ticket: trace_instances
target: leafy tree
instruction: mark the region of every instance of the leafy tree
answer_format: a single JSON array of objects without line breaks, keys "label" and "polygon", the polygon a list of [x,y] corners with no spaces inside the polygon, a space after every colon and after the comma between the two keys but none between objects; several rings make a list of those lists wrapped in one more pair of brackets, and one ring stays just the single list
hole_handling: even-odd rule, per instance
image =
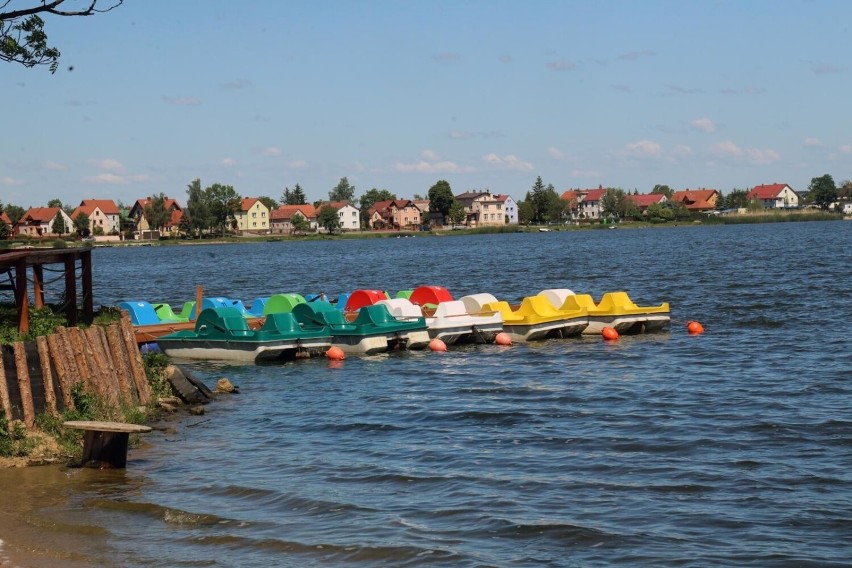
[{"label": "leafy tree", "polygon": [[65,222],[64,218],[61,211],[58,211],[53,220],[51,226],[51,232],[58,235],[63,235],[69,232]]},{"label": "leafy tree", "polygon": [[440,213],[442,219],[449,218],[451,210],[456,201],[449,183],[444,180],[438,180],[428,191],[428,198],[430,201],[430,211],[434,213]]},{"label": "leafy tree", "polygon": [[530,192],[527,192],[524,201],[529,203],[532,208],[532,216],[530,220],[535,223],[542,224],[552,220],[558,220],[561,216],[564,209],[564,203],[559,197],[552,184],[544,185],[541,176],[538,176]]},{"label": "leafy tree", "polygon": [[[46,33],[44,31],[44,22],[38,14],[50,14],[60,16],[88,16],[109,11],[122,4],[123,0],[110,0],[106,2],[98,0],[87,0],[87,7],[77,10],[62,10],[58,8],[67,0],[27,0],[31,6],[16,10],[0,11],[0,60],[22,64],[26,67],[33,67],[39,65],[48,65],[52,74],[57,70],[60,53],[57,48],[48,46]],[[0,10],[4,10],[10,2],[0,3]],[[101,7],[97,8],[100,1]]]},{"label": "leafy tree", "polygon": [[651,191],[652,194],[661,194],[665,195],[667,199],[671,199],[674,192],[668,185],[657,184]]},{"label": "leafy tree", "polygon": [[602,217],[609,217],[620,218],[620,209],[625,198],[625,194],[623,190],[610,188],[602,195],[600,203]]},{"label": "leafy tree", "polygon": [[262,203],[271,211],[277,209],[278,205],[277,201],[269,197],[265,196],[261,196],[257,199]]},{"label": "leafy tree", "polygon": [[817,205],[823,210],[827,210],[829,206],[837,200],[837,189],[834,181],[831,175],[825,174],[824,176],[812,178],[809,188],[808,199],[813,203]]},{"label": "leafy tree", "polygon": [[372,188],[360,197],[359,203],[360,209],[361,224],[364,228],[368,226],[370,217],[369,208],[378,202],[396,200],[397,196],[388,190],[382,189]]},{"label": "leafy tree", "polygon": [[291,223],[292,231],[295,234],[306,232],[310,229],[310,222],[304,217],[298,213],[294,213],[291,219]]},{"label": "leafy tree", "polygon": [[657,203],[653,203],[646,209],[648,220],[653,223],[661,223],[674,220],[675,216],[674,212],[671,207],[666,207],[665,204]]},{"label": "leafy tree", "polygon": [[203,231],[211,229],[214,223],[214,220],[211,213],[207,193],[201,187],[200,179],[194,179],[188,186],[187,192],[188,196],[187,205],[183,212],[183,219],[187,222],[190,232],[196,232],[200,238]]},{"label": "leafy tree", "polygon": [[73,222],[74,228],[79,236],[85,237],[89,236],[90,232],[90,221],[89,217],[86,213],[82,212],[76,217]]},{"label": "leafy tree", "polygon": [[4,222],[0,221],[0,239],[8,239],[9,236],[11,231],[9,226]]},{"label": "leafy tree", "polygon": [[54,207],[60,208],[64,210],[65,208],[61,200],[57,198],[48,201],[47,206],[51,208]]},{"label": "leafy tree", "polygon": [[347,177],[342,177],[337,185],[329,193],[329,201],[334,202],[345,201],[350,202],[354,202],[355,194],[355,187],[349,184]]},{"label": "leafy tree", "polygon": [[724,208],[731,209],[746,208],[748,205],[748,201],[747,197],[748,191],[744,189],[738,189],[734,188],[724,199]]},{"label": "leafy tree", "polygon": [[241,208],[241,197],[232,186],[215,183],[205,189],[205,197],[208,204],[209,210],[215,226],[221,228],[221,234],[225,236],[229,222],[235,221],[235,213]]},{"label": "leafy tree", "polygon": [[450,207],[448,215],[451,223],[456,224],[464,224],[466,219],[466,214],[464,206],[458,201],[454,201]]},{"label": "leafy tree", "polygon": [[4,209],[12,224],[16,224],[26,213],[26,210],[19,206],[11,204],[7,204]]},{"label": "leafy tree", "polygon": [[535,214],[535,209],[533,204],[529,200],[525,199],[518,203],[518,218],[519,224],[527,225],[532,222],[533,218]]},{"label": "leafy tree", "polygon": [[281,204],[286,205],[302,205],[307,203],[304,191],[298,183],[297,183],[292,191],[287,187],[285,187],[280,200]]},{"label": "leafy tree", "polygon": [[170,221],[171,213],[165,206],[166,196],[161,192],[160,194],[152,197],[146,204],[143,209],[143,213],[148,223],[150,229],[161,231],[164,226]]},{"label": "leafy tree", "polygon": [[317,221],[319,225],[324,228],[327,232],[332,233],[339,229],[339,218],[338,211],[333,207],[329,205],[324,205],[319,209]]},{"label": "leafy tree", "polygon": [[837,189],[838,199],[847,200],[852,199],[852,180],[845,180],[839,188]]}]

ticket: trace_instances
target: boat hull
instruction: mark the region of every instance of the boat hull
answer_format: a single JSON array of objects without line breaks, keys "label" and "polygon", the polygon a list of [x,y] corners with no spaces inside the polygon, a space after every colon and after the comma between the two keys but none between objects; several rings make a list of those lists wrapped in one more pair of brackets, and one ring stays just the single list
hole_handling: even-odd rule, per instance
[{"label": "boat hull", "polygon": [[370,355],[389,351],[409,349],[414,350],[421,350],[427,347],[431,338],[427,330],[377,334],[371,335],[341,334],[332,336],[332,345],[339,347],[344,353]]},{"label": "boat hull", "polygon": [[527,342],[555,338],[561,338],[576,337],[582,334],[584,330],[589,324],[588,320],[584,319],[571,320],[566,322],[565,320],[551,322],[531,324],[503,324],[503,331],[508,334],[513,341],[522,342]]},{"label": "boat hull", "polygon": [[298,341],[279,341],[264,343],[249,342],[178,339],[173,340],[160,338],[158,342],[159,347],[166,355],[179,359],[232,361],[237,362],[267,362],[294,359],[302,352],[304,357],[309,355],[301,349]]}]

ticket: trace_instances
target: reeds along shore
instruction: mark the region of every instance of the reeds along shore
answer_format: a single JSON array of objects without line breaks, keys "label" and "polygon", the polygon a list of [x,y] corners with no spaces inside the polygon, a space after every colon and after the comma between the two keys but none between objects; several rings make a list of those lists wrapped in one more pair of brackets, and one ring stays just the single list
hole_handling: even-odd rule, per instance
[{"label": "reeds along shore", "polygon": [[56,416],[61,410],[74,410],[73,388],[79,383],[87,390],[117,410],[124,405],[148,405],[152,397],[141,356],[135,341],[132,325],[128,314],[123,313],[119,322],[106,326],[92,326],[86,329],[58,327],[54,334],[39,337],[33,342],[18,342],[0,348],[0,407],[9,424],[19,419],[29,431],[36,430],[36,414],[43,412]]}]

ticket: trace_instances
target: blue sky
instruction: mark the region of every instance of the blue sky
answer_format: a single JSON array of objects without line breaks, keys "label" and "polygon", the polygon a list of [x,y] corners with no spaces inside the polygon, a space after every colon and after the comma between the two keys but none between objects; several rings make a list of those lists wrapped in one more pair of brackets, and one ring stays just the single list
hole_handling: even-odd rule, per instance
[{"label": "blue sky", "polygon": [[388,189],[403,198],[425,193],[440,178],[449,181],[455,193],[485,188],[521,199],[539,177],[559,190],[605,186],[648,193],[658,182],[677,189],[709,187],[723,191],[780,181],[804,191],[812,178],[830,173],[837,183],[852,178],[852,119],[849,114],[852,73],[849,44],[852,1],[635,1],[584,2],[422,1],[320,1],[128,0],[112,12],[88,18],[44,17],[50,42],[63,52],[57,73],[5,63],[0,67],[4,135],[0,147],[0,200],[25,207],[43,205],[54,196],[74,205],[84,198],[110,198],[127,202],[161,191],[185,204],[187,185],[194,179],[232,185],[243,196],[279,198],[285,186],[302,185],[310,201],[324,198],[344,175],[360,195],[372,188]]}]

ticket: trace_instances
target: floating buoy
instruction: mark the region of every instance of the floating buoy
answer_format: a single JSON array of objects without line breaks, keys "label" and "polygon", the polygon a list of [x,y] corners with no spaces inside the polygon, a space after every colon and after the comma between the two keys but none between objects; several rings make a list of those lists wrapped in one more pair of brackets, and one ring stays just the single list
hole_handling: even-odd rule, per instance
[{"label": "floating buoy", "polygon": [[434,352],[447,352],[447,347],[444,341],[438,338],[433,338],[429,343],[429,349]]},{"label": "floating buoy", "polygon": [[496,335],[495,340],[495,344],[500,345],[506,346],[512,344],[512,339],[506,332],[501,332]]},{"label": "floating buoy", "polygon": [[687,324],[687,330],[690,335],[698,335],[703,333],[704,331],[703,325],[699,322],[695,321],[689,321]]},{"label": "floating buoy", "polygon": [[326,356],[329,360],[336,361],[341,361],[345,359],[345,355],[342,349],[336,346],[331,346],[326,352]]},{"label": "floating buoy", "polygon": [[615,328],[611,327],[604,327],[602,330],[602,335],[603,339],[608,341],[615,340],[619,339],[619,333]]}]

